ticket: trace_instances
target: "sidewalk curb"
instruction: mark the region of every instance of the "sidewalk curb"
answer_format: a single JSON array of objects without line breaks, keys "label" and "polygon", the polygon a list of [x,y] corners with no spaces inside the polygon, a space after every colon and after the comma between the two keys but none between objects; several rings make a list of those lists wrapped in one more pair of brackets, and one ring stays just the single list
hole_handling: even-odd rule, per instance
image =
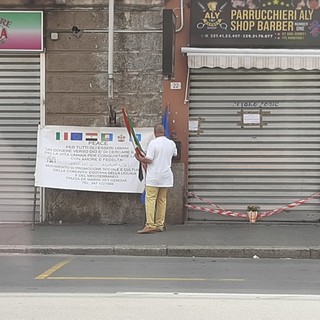
[{"label": "sidewalk curb", "polygon": [[40,245],[22,246],[16,245],[12,246],[8,245],[0,246],[0,253],[15,254],[35,254],[52,255],[56,254],[75,255],[115,255],[148,256],[192,257],[204,257],[227,258],[279,258],[302,259],[320,259],[320,246],[314,247],[253,247],[219,246],[189,246],[167,245],[121,245],[99,246],[71,246],[66,245],[60,246],[44,246]]}]

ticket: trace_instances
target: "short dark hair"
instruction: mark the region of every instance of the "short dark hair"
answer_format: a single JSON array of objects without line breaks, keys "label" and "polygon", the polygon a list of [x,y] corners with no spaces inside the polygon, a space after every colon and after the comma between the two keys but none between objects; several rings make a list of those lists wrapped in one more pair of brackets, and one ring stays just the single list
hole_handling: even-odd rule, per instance
[{"label": "short dark hair", "polygon": [[164,126],[162,124],[158,124],[154,126],[154,132],[157,133],[164,133],[165,131]]}]

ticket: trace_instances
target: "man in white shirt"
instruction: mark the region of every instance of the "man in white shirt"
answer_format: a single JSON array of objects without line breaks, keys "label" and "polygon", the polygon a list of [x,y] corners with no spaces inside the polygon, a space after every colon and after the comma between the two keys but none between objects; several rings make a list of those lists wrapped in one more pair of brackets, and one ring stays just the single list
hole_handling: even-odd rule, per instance
[{"label": "man in white shirt", "polygon": [[154,127],[154,134],[156,138],[149,143],[147,150],[146,156],[142,157],[136,154],[136,159],[142,163],[147,164],[146,185],[146,226],[137,232],[142,234],[156,231],[163,231],[165,222],[166,204],[167,192],[168,188],[173,186],[173,174],[171,170],[172,157],[177,155],[177,151],[175,143],[171,140],[165,137],[165,132],[163,124],[159,124]]}]

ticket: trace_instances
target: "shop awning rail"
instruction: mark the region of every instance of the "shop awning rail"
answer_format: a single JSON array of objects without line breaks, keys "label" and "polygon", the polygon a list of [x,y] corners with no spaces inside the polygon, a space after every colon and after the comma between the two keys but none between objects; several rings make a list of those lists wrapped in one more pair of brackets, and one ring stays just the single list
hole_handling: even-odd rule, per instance
[{"label": "shop awning rail", "polygon": [[303,69],[308,70],[320,70],[320,50],[314,49],[259,49],[211,48],[182,47],[181,52],[187,55],[189,68],[201,68],[205,67],[210,68],[231,68],[235,69],[244,68],[249,69],[253,68],[262,69],[288,69],[299,70]]}]

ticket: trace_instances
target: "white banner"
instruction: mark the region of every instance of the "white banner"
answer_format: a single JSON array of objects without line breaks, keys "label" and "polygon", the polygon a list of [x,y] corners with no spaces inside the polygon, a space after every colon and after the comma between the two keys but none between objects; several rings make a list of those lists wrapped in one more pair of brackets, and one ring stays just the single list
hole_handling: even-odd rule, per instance
[{"label": "white banner", "polygon": [[[38,130],[38,144],[35,183],[36,186],[64,189],[109,192],[142,193],[144,188],[145,181],[140,182],[138,178],[139,163],[134,156],[134,148],[127,132],[126,128],[103,127],[51,126],[46,126]],[[146,150],[148,144],[154,137],[153,132],[153,128],[136,128],[135,131],[143,150]]]}]

